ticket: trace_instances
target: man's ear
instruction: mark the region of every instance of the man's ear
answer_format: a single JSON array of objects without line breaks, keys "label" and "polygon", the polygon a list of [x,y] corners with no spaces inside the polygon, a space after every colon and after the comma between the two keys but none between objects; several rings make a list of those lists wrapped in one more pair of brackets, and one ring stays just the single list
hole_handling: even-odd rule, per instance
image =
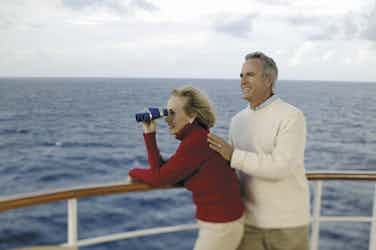
[{"label": "man's ear", "polygon": [[265,77],[265,82],[264,82],[267,87],[271,88],[273,84],[273,78],[271,74],[267,74]]}]

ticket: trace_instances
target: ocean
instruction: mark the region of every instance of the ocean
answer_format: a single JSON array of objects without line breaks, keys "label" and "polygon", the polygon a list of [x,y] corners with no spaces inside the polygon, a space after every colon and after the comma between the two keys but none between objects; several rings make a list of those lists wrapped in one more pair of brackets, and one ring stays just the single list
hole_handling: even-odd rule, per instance
[{"label": "ocean", "polygon": [[[148,107],[164,107],[173,88],[189,84],[204,90],[210,97],[216,109],[218,123],[211,131],[226,139],[230,118],[248,104],[241,98],[239,79],[173,79],[87,78],[0,78],[0,197],[46,190],[112,182],[126,181],[128,169],[147,165],[141,125],[135,122],[134,114]],[[298,107],[305,113],[307,122],[307,141],[305,163],[307,171],[376,171],[376,83],[353,82],[297,81],[278,81],[275,93],[285,100]],[[79,200],[79,239],[87,238],[132,230],[189,223],[194,223],[194,209],[189,192],[182,189],[97,197]],[[67,242],[66,227],[66,201],[25,208],[0,213],[0,250],[25,246],[58,244]],[[325,182],[323,192],[322,215],[372,216],[373,182]],[[370,227],[369,223],[321,223],[320,250],[368,250]],[[148,249],[153,250],[170,249],[191,250],[198,232],[192,231],[143,237],[80,248],[93,250]],[[168,156],[174,152],[178,143],[168,132],[163,120],[158,122],[158,144],[163,155]]]}]

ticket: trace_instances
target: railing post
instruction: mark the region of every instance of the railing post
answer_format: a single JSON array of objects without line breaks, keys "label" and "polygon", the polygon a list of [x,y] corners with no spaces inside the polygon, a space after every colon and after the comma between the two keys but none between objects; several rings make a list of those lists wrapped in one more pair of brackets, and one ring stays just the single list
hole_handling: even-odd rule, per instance
[{"label": "railing post", "polygon": [[77,245],[78,236],[78,232],[77,213],[77,199],[69,199],[68,202],[68,244],[69,246],[73,246]]},{"label": "railing post", "polygon": [[376,250],[376,183],[374,189],[373,205],[373,209],[372,220],[371,224],[370,237],[369,242],[370,240],[369,246],[369,250]]},{"label": "railing post", "polygon": [[322,187],[322,181],[318,181],[316,182],[315,183],[314,200],[313,215],[312,228],[311,239],[310,250],[318,250],[319,241],[320,221],[321,207]]}]

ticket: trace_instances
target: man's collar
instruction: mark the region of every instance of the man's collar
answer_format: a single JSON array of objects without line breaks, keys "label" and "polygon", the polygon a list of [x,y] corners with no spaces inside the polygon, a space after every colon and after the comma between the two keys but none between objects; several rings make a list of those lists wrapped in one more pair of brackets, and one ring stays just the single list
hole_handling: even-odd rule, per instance
[{"label": "man's collar", "polygon": [[259,110],[267,106],[273,102],[277,99],[280,98],[275,94],[274,94],[271,96],[262,103],[255,108],[253,109],[251,105],[250,106],[251,109],[255,111]]}]

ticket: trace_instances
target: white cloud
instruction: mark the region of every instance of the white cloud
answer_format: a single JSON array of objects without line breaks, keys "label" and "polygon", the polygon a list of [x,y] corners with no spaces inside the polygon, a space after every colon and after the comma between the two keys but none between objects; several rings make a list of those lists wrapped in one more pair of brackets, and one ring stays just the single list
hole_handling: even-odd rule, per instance
[{"label": "white cloud", "polygon": [[263,1],[259,0],[209,1],[194,0],[188,1],[158,0],[94,0],[90,1],[78,0],[3,0],[0,6],[0,76],[18,75],[55,76],[89,76],[174,77],[237,77],[244,54],[256,50],[261,50],[275,58],[280,68],[281,79],[337,79],[376,81],[376,76],[373,69],[376,65],[376,9],[374,0],[273,0]]},{"label": "white cloud", "polygon": [[315,47],[314,43],[310,41],[307,41],[305,42],[293,52],[291,59],[289,60],[289,64],[292,66],[296,66],[301,64],[303,60],[305,60],[310,57],[311,57],[310,53],[314,48]]},{"label": "white cloud", "polygon": [[334,56],[335,55],[335,51],[334,50],[331,50],[324,52],[324,54],[323,54],[321,59],[323,62],[327,62],[331,60]]}]

